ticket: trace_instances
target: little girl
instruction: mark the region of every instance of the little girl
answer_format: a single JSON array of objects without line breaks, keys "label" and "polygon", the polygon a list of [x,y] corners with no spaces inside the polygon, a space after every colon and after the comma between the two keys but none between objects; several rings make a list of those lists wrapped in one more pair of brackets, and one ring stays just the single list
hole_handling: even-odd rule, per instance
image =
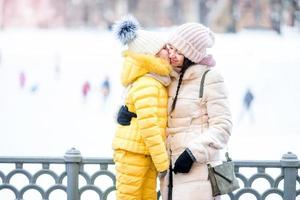
[{"label": "little girl", "polygon": [[[143,200],[141,199],[153,200],[157,200],[156,188],[157,172],[162,172],[167,170],[169,166],[169,161],[165,143],[165,131],[167,123],[167,107],[168,95],[165,87],[169,85],[170,81],[169,73],[171,68],[169,64],[168,52],[164,47],[165,41],[159,36],[153,32],[140,30],[138,23],[133,17],[117,22],[113,29],[122,43],[128,45],[128,50],[123,53],[124,59],[123,67],[121,77],[121,81],[124,86],[129,88],[124,105],[120,110],[118,119],[119,125],[113,140],[114,158],[116,169],[116,190],[117,200]],[[127,117],[123,118],[122,114],[127,113]]]}]

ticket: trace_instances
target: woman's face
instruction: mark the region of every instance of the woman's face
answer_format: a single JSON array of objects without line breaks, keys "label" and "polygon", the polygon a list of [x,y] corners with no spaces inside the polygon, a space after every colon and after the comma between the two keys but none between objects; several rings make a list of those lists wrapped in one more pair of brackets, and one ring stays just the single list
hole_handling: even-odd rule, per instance
[{"label": "woman's face", "polygon": [[168,63],[170,63],[169,55],[168,50],[166,46],[165,46],[155,55],[163,59],[167,60]]},{"label": "woman's face", "polygon": [[169,44],[168,43],[167,47],[169,55],[170,62],[172,66],[173,67],[180,68],[183,64],[184,59],[184,55],[179,52],[176,48]]}]

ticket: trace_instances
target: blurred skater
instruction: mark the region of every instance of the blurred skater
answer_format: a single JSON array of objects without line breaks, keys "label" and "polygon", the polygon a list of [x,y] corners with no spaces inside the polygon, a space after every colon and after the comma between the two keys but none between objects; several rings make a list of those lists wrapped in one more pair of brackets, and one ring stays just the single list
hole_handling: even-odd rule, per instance
[{"label": "blurred skater", "polygon": [[106,111],[107,104],[107,100],[110,94],[111,86],[110,81],[108,76],[107,75],[101,84],[100,89],[103,107]]},{"label": "blurred skater", "polygon": [[86,80],[82,86],[82,95],[84,99],[86,99],[89,92],[91,88],[90,83],[87,81]]},{"label": "blurred skater", "polygon": [[56,53],[54,56],[54,75],[55,79],[59,79],[60,78],[61,68],[61,57],[59,53]]},{"label": "blurred skater", "polygon": [[19,73],[19,85],[21,89],[24,89],[26,82],[26,76],[24,71],[23,71]]},{"label": "blurred skater", "polygon": [[254,122],[254,116],[252,110],[252,106],[254,98],[254,95],[250,88],[248,88],[245,93],[243,99],[243,105],[241,113],[239,118],[239,122],[241,122],[244,118],[247,115],[249,118],[250,122]]}]

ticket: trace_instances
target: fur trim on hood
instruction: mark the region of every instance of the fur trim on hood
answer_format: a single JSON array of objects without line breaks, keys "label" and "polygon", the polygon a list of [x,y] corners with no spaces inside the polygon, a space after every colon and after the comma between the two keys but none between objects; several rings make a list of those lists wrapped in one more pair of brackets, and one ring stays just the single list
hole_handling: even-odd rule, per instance
[{"label": "fur trim on hood", "polygon": [[144,54],[140,54],[129,51],[124,51],[123,54],[124,58],[125,58],[122,71],[121,80],[122,84],[126,87],[127,86],[133,82],[138,78],[148,73],[151,73],[163,76],[167,76],[169,75],[171,71],[171,67],[169,63],[165,60],[160,58],[153,55]]}]

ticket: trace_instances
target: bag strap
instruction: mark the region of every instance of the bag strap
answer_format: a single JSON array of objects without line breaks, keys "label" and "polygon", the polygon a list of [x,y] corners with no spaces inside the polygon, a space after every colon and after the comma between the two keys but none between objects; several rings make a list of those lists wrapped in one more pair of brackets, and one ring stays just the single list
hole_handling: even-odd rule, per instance
[{"label": "bag strap", "polygon": [[168,200],[172,200],[172,197],[173,193],[172,195],[173,189],[173,175],[172,162],[170,162],[169,171],[169,177],[168,192]]},{"label": "bag strap", "polygon": [[200,84],[199,98],[202,98],[203,97],[204,85],[205,78],[206,74],[211,70],[207,70],[203,73]]},{"label": "bag strap", "polygon": [[226,159],[228,162],[232,161],[232,160],[229,155],[228,148],[228,146],[225,154]]}]

